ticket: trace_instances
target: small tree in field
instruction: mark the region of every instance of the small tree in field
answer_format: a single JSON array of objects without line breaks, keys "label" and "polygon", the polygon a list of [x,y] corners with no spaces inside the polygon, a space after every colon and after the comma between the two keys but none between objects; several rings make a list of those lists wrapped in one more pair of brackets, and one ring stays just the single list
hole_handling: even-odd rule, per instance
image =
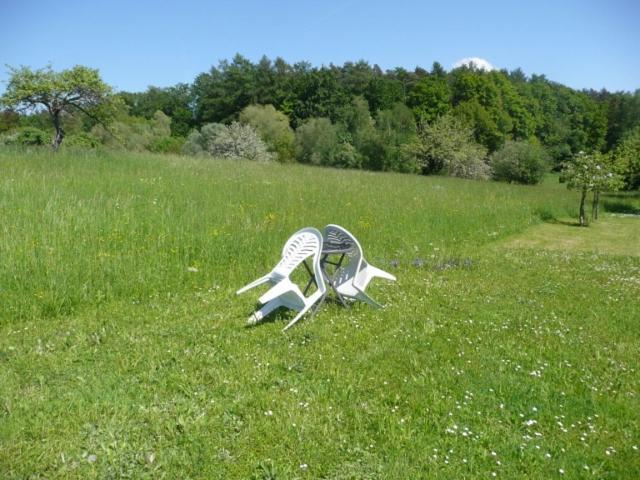
[{"label": "small tree in field", "polygon": [[98,111],[98,107],[103,107],[112,100],[112,90],[99,76],[98,70],[80,66],[76,66],[70,69],[55,73],[50,67],[34,71],[28,67],[14,68],[10,67],[10,78],[5,92],[0,101],[6,107],[23,111],[32,112],[44,109],[48,112],[55,129],[55,136],[52,142],[53,149],[57,150],[62,143],[65,133],[62,126],[64,116],[80,112],[90,117],[100,123],[104,123],[106,110]]},{"label": "small tree in field", "polygon": [[597,152],[590,154],[579,152],[572,161],[565,164],[563,172],[563,178],[567,181],[567,188],[579,190],[581,194],[579,213],[580,226],[586,226],[588,223],[585,210],[586,201],[588,192],[593,192],[592,217],[597,220],[599,205],[599,196],[602,191],[608,191],[617,190],[622,184],[620,176],[615,174],[607,161],[605,156]]}]

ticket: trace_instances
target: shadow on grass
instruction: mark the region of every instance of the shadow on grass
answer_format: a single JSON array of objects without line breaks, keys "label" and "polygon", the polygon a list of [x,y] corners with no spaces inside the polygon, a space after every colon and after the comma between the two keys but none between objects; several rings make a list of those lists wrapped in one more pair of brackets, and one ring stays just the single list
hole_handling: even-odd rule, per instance
[{"label": "shadow on grass", "polygon": [[582,225],[578,222],[580,221],[563,220],[555,219],[554,217],[554,219],[546,221],[546,223],[557,225],[561,225],[573,227],[582,227],[587,225]]},{"label": "shadow on grass", "polygon": [[543,208],[536,210],[536,213],[541,220],[545,223],[555,225],[561,225],[573,227],[582,227],[578,220],[562,220],[557,218],[553,213],[546,209]]},{"label": "shadow on grass", "polygon": [[603,193],[602,196],[608,198],[627,199],[631,199],[640,198],[640,190],[635,191],[615,192],[611,192]]},{"label": "shadow on grass", "polygon": [[[603,202],[603,206],[606,211],[612,213],[618,213],[636,215],[640,215],[640,208],[634,206],[624,202],[618,201],[611,201],[605,200]],[[623,198],[628,198],[627,196]]]},{"label": "shadow on grass", "polygon": [[[298,313],[297,311],[283,307],[279,307],[260,320],[254,323],[245,323],[244,328],[251,329],[266,324],[281,322],[283,327],[289,323]],[[299,321],[312,318],[324,308],[326,308],[330,305],[334,305],[348,309],[352,307],[351,301],[347,300],[347,306],[343,305],[338,298],[331,296],[327,296],[321,305],[316,304],[309,310],[305,314]],[[256,304],[255,311],[259,310],[262,305]]]},{"label": "shadow on grass", "polygon": [[[258,327],[263,325],[268,324],[279,322],[283,322],[283,325],[286,325],[293,317],[295,313],[298,313],[284,307],[280,307],[275,310],[271,312],[260,320],[254,323],[246,323],[243,328],[250,329]],[[255,311],[258,311],[260,309],[261,305],[256,305]]]}]

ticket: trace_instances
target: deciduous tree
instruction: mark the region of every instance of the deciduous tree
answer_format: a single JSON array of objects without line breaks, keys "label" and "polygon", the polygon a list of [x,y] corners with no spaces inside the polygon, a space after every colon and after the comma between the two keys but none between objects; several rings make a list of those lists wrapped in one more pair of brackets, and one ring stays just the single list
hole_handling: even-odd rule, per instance
[{"label": "deciduous tree", "polygon": [[422,125],[419,131],[420,145],[418,156],[423,173],[445,173],[449,175],[465,178],[484,179],[489,178],[489,168],[485,161],[487,152],[485,148],[474,141],[472,129],[450,115],[446,115],[429,125]]},{"label": "deciduous tree", "polygon": [[610,164],[605,156],[597,152],[589,154],[581,151],[574,157],[572,161],[566,163],[563,172],[563,177],[567,183],[568,188],[580,191],[579,221],[581,226],[588,226],[588,221],[585,208],[587,196],[590,191],[594,193],[592,217],[597,220],[599,197],[601,191],[609,191],[618,189],[621,184],[621,179],[612,169]]},{"label": "deciduous tree", "polygon": [[59,72],[54,72],[50,66],[43,69],[33,70],[28,67],[10,68],[10,77],[6,91],[2,97],[1,101],[5,106],[22,111],[31,112],[46,108],[55,129],[55,135],[51,145],[56,151],[62,143],[65,133],[63,127],[64,116],[79,113],[85,114],[103,124],[108,115],[106,107],[112,99],[112,89],[100,77],[98,70],[82,66],[78,66]]}]

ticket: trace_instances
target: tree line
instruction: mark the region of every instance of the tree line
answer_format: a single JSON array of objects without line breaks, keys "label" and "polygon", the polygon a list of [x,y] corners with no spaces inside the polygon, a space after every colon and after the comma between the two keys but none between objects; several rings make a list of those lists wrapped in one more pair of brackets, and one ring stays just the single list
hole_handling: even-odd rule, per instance
[{"label": "tree line", "polygon": [[[428,70],[419,67],[411,71],[400,68],[385,71],[364,61],[317,67],[305,62],[290,64],[281,58],[273,60],[264,57],[255,63],[238,54],[197,76],[191,84],[179,84],[168,88],[149,87],[145,92],[121,92],[113,94],[109,109],[88,105],[84,111],[69,109],[60,115],[68,145],[94,146],[196,154],[308,163],[338,167],[431,174],[442,173],[468,178],[493,178],[534,184],[548,168],[558,170],[581,152],[609,155],[624,175],[627,187],[640,187],[640,162],[636,148],[640,134],[640,92],[578,91],[547,79],[544,75],[526,75],[519,69],[486,71],[470,65],[447,71],[437,62]],[[15,109],[19,103],[7,101],[8,87],[0,120],[0,132],[4,143],[46,143],[51,130],[51,111],[36,109],[26,116]]]}]

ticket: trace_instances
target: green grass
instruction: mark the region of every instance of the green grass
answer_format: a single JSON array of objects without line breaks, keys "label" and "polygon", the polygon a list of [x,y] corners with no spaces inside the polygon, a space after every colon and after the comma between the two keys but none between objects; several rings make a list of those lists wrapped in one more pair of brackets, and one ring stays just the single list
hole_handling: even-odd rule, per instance
[{"label": "green grass", "polygon": [[549,222],[538,225],[529,229],[523,233],[507,240],[507,245],[517,248],[544,249],[591,252],[613,255],[640,256],[640,216],[607,216],[591,223],[589,228],[580,227],[577,222],[569,220]]},{"label": "green grass", "polygon": [[[577,197],[553,180],[535,188],[447,179],[141,155],[58,155],[0,151],[0,371],[0,471],[3,478],[491,478],[630,478],[640,476],[639,353],[640,259],[621,250],[592,252],[572,248],[546,249],[544,244],[512,246],[513,240],[547,225],[540,220],[576,215]],[[234,290],[272,268],[287,237],[302,226],[339,223],[356,233],[372,263],[395,272],[398,283],[373,282],[370,294],[387,305],[382,311],[358,304],[347,310],[331,303],[283,335],[286,313],[251,329],[243,326],[259,292],[234,297]],[[629,226],[629,238],[609,239],[612,245],[632,243],[638,230]],[[604,214],[602,229],[619,219]]]}]

